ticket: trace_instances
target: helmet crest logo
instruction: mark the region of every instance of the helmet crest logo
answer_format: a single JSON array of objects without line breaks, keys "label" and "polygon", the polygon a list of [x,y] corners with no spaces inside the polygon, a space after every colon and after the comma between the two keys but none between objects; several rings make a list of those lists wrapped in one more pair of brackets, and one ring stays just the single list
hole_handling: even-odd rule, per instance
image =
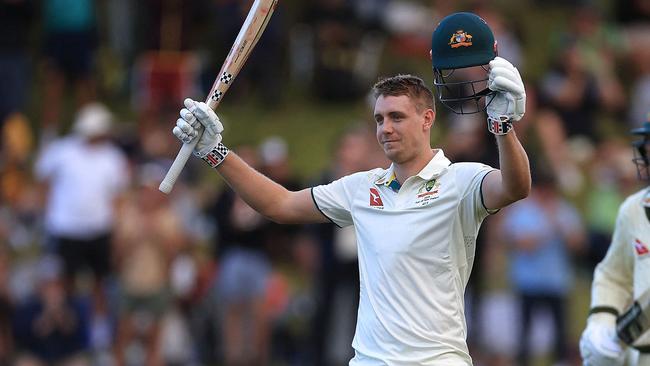
[{"label": "helmet crest logo", "polygon": [[463,46],[463,47],[467,47],[472,46],[472,36],[461,29],[462,30],[458,30],[452,35],[448,44],[453,48],[457,48]]}]

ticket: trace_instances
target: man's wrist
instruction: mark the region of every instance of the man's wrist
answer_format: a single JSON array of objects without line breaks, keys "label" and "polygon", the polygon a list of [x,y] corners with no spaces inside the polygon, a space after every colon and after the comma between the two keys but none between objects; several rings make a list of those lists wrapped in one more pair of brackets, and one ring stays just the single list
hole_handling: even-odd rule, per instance
[{"label": "man's wrist", "polygon": [[487,121],[488,129],[492,134],[497,135],[505,135],[509,133],[513,128],[513,124],[511,119],[506,116],[502,116],[495,118],[488,116]]},{"label": "man's wrist", "polygon": [[223,143],[219,142],[209,153],[202,158],[205,162],[213,168],[217,167],[223,162],[230,151]]}]

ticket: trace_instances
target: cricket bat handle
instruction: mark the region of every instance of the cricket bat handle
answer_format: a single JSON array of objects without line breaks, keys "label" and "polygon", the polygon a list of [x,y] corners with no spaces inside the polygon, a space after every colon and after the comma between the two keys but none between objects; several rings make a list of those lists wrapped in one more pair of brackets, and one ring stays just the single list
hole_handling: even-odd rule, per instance
[{"label": "cricket bat handle", "polygon": [[196,138],[189,143],[183,143],[183,144],[171,166],[162,182],[160,183],[159,188],[160,191],[166,194],[170,193],[174,185],[187,162],[192,155],[193,151],[199,140],[199,138]]}]

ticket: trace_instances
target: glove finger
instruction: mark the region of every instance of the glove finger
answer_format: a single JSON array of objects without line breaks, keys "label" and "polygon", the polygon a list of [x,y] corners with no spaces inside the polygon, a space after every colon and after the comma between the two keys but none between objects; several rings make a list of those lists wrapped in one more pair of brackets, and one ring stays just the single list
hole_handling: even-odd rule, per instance
[{"label": "glove finger", "polygon": [[185,120],[182,118],[178,118],[177,121],[176,125],[179,129],[185,133],[189,133],[188,134],[195,130],[194,126],[193,126]]},{"label": "glove finger", "polygon": [[510,69],[503,67],[496,67],[491,69],[488,75],[491,80],[499,76],[505,77],[511,80],[515,81],[519,81],[520,79],[519,75],[518,74],[515,69]]},{"label": "glove finger", "polygon": [[522,85],[514,81],[502,76],[496,76],[492,82],[488,86],[490,90],[510,93],[517,97],[521,96],[525,93]]},{"label": "glove finger", "polygon": [[196,108],[193,112],[201,124],[213,135],[217,135],[223,131],[223,126],[215,112],[204,102],[195,103]]},{"label": "glove finger", "polygon": [[196,121],[196,117],[186,108],[182,108],[180,112],[180,117],[189,123],[192,124]]},{"label": "glove finger", "polygon": [[501,57],[497,56],[491,61],[489,63],[490,68],[501,67],[511,70],[515,68],[514,65],[505,59]]},{"label": "glove finger", "polygon": [[516,76],[515,75],[511,70],[501,67],[497,67],[492,69],[491,69],[488,74],[488,86],[492,85],[494,83],[494,79],[495,79],[500,76],[503,77],[507,78],[511,80],[515,80]]},{"label": "glove finger", "polygon": [[184,132],[177,126],[175,127],[174,127],[172,131],[175,136],[184,143],[190,143],[193,139],[193,137]]}]

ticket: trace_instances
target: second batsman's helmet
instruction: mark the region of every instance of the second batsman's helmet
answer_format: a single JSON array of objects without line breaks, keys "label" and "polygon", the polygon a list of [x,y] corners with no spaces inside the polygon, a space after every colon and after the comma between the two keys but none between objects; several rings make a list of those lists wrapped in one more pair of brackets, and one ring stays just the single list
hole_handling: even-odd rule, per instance
[{"label": "second batsman's helmet", "polygon": [[650,183],[650,112],[649,115],[649,120],[642,125],[641,127],[631,130],[631,134],[642,137],[640,139],[635,141],[632,143],[633,147],[634,155],[633,161],[636,166],[639,179]]},{"label": "second batsman's helmet", "polygon": [[[496,42],[493,33],[485,21],[477,15],[469,12],[459,12],[450,15],[442,19],[434,31],[432,37],[431,53],[434,81],[438,98],[443,105],[455,113],[460,114],[468,114],[482,112],[494,97],[494,92],[487,88],[487,64],[497,56]],[[479,73],[467,80],[469,73],[455,72],[459,69],[471,68],[480,66]],[[485,96],[485,102],[480,101]]]}]

